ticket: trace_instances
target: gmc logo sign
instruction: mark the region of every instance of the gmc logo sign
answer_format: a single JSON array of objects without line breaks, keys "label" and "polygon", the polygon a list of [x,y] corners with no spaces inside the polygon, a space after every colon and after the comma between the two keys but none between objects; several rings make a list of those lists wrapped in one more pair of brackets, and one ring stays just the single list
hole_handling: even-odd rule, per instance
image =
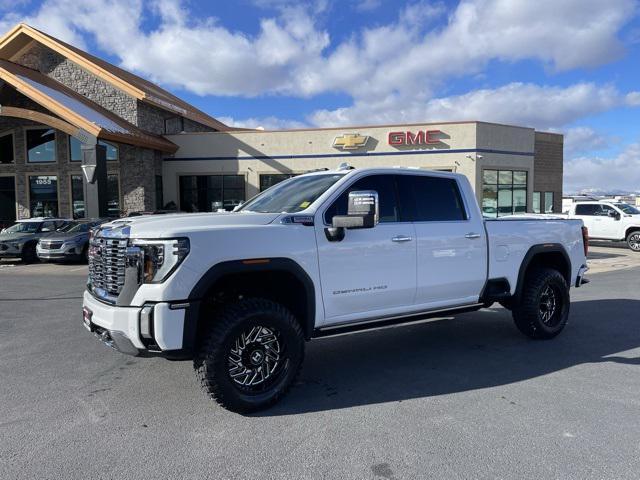
[{"label": "gmc logo sign", "polygon": [[394,146],[417,145],[431,145],[440,143],[438,136],[442,132],[439,130],[428,130],[422,131],[422,130],[415,133],[409,131],[403,132],[389,132],[388,137],[388,144]]}]

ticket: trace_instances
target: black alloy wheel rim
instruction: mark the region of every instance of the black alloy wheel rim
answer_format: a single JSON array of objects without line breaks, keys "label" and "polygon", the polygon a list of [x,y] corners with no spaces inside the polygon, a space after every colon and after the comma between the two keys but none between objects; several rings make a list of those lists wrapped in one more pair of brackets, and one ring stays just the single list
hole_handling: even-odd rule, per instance
[{"label": "black alloy wheel rim", "polygon": [[557,288],[549,284],[547,284],[542,291],[539,302],[539,315],[543,324],[548,327],[556,327],[561,318],[561,313],[562,309],[560,293]]},{"label": "black alloy wheel rim", "polygon": [[228,374],[234,386],[244,392],[249,393],[259,393],[269,389],[286,371],[289,363],[278,331],[274,328],[257,325],[249,328],[241,332],[233,341],[227,358]]},{"label": "black alloy wheel rim", "polygon": [[635,233],[630,236],[629,239],[628,243],[630,248],[635,251],[640,251],[640,231],[639,233]]}]

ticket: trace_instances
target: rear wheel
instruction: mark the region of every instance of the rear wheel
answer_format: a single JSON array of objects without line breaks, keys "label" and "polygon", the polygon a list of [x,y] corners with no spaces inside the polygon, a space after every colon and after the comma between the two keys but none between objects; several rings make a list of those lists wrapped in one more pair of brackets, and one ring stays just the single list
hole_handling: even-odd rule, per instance
[{"label": "rear wheel", "polygon": [[627,236],[626,241],[628,246],[631,250],[636,252],[640,252],[640,230],[630,232]]},{"label": "rear wheel", "polygon": [[288,310],[278,303],[263,299],[249,298],[223,307],[212,320],[194,362],[194,367],[204,390],[218,403],[229,410],[244,413],[260,410],[272,405],[286,394],[301,368],[304,354],[304,338],[298,321]]},{"label": "rear wheel", "polygon": [[535,339],[549,339],[558,335],[567,324],[570,304],[569,289],[565,279],[557,270],[545,268],[546,269],[536,269],[527,275],[519,303],[513,305],[512,314],[516,326],[523,334]]}]

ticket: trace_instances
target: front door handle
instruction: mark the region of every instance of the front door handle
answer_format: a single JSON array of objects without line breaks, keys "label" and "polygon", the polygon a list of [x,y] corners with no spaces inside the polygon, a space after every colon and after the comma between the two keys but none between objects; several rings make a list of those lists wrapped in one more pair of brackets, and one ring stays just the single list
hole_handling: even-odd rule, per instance
[{"label": "front door handle", "polygon": [[478,239],[482,236],[478,233],[471,232],[467,234],[466,233],[465,238],[470,239]]},{"label": "front door handle", "polygon": [[399,242],[397,243],[404,242],[408,242],[412,240],[412,237],[409,236],[399,235],[392,238],[392,242]]}]

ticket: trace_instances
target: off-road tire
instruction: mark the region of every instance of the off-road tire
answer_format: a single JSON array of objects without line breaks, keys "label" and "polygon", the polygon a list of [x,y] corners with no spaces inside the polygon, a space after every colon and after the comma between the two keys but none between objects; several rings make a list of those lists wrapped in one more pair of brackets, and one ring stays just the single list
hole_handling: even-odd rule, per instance
[{"label": "off-road tire", "polygon": [[[194,369],[204,391],[219,404],[229,410],[240,413],[248,413],[264,409],[274,404],[287,393],[300,371],[304,356],[305,340],[300,324],[290,311],[283,306],[270,300],[255,298],[246,298],[220,308],[209,318],[203,319],[208,322],[203,333],[202,341],[194,358]],[[243,333],[257,326],[264,327],[273,331],[277,338],[282,354],[282,362],[273,371],[273,379],[261,387],[263,391],[249,391],[249,387],[239,385],[231,377],[231,367],[230,356],[237,341]]]},{"label": "off-road tire", "polygon": [[635,252],[639,252],[640,254],[640,230],[634,230],[636,231],[632,231],[626,236],[626,241],[628,248]]},{"label": "off-road tire", "polygon": [[[534,270],[527,274],[519,302],[513,302],[512,314],[515,325],[524,335],[534,339],[550,339],[555,337],[563,330],[567,323],[569,314],[570,304],[569,288],[565,279],[557,270],[546,268],[542,268]],[[554,299],[554,313],[545,321],[545,312],[549,312],[548,289],[552,291]]]},{"label": "off-road tire", "polygon": [[31,242],[24,245],[21,255],[21,259],[23,263],[28,264],[37,262],[39,260],[37,255],[36,248],[36,242]]}]

